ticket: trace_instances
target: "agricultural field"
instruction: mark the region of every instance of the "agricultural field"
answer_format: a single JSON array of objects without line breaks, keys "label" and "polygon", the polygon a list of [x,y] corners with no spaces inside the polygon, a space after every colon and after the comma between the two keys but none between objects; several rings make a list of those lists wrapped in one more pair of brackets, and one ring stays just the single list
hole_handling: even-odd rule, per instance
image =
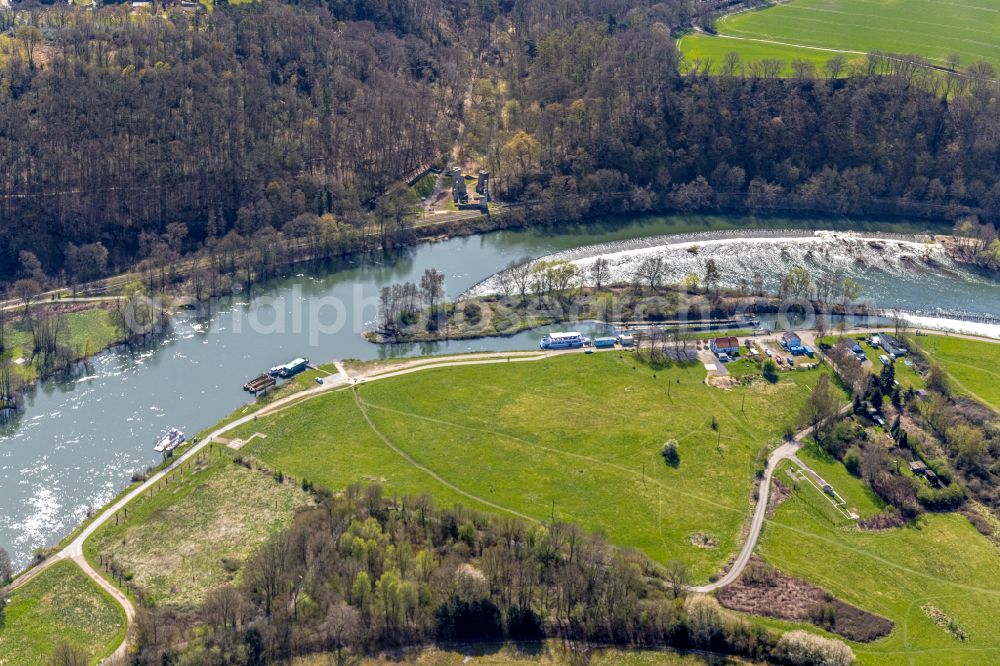
[{"label": "agricultural field", "polygon": [[916,338],[920,347],[932,362],[941,365],[949,374],[955,391],[969,396],[1000,411],[1000,344],[963,338],[937,335],[922,336]]},{"label": "agricultural field", "polygon": [[789,61],[796,59],[813,61],[819,68],[838,52],[849,61],[874,50],[902,54],[916,54],[927,58],[935,65],[950,68],[952,55],[957,55],[959,69],[981,59],[1000,66],[1000,0],[977,0],[959,3],[930,0],[792,0],[757,10],[738,13],[721,18],[716,23],[717,36],[699,33],[685,36],[679,46],[688,61],[711,59],[717,69],[729,51],[738,52],[744,62],[769,58]]},{"label": "agricultural field", "polygon": [[[751,485],[760,450],[778,442],[793,422],[821,370],[784,373],[776,386],[762,381],[727,391],[705,385],[702,364],[653,370],[637,362],[629,353],[560,356],[546,361],[430,370],[393,378],[325,395],[239,430],[234,436],[244,438],[256,431],[266,433],[243,449],[245,455],[281,472],[334,490],[359,481],[380,482],[389,494],[431,493],[442,504],[456,503],[532,521],[565,520],[605,534],[617,545],[638,548],[660,562],[678,558],[688,563],[695,578],[703,582],[719,571],[739,545],[739,532],[751,508]],[[659,451],[670,438],[679,441],[680,463],[675,469],[666,465]]]},{"label": "agricultural field", "polygon": [[154,492],[130,504],[127,516],[117,526],[113,520],[98,530],[85,544],[88,559],[95,564],[112,559],[125,571],[127,576],[144,590],[150,601],[181,610],[191,610],[203,601],[208,591],[221,585],[238,582],[243,562],[268,536],[289,525],[295,509],[309,503],[309,495],[292,483],[278,483],[272,476],[234,463],[229,449],[214,446],[200,460],[171,475],[169,484],[159,485]]},{"label": "agricultural field", "polygon": [[[818,584],[839,598],[894,621],[895,627],[891,636],[873,643],[851,645],[861,664],[935,664],[995,663],[1000,657],[1000,602],[1000,553],[960,514],[925,514],[913,525],[876,532],[864,532],[830,509],[830,503],[820,490],[800,482],[766,526],[757,552],[782,571]],[[828,461],[820,471],[863,516],[881,508],[862,481],[831,467],[840,463]],[[765,624],[781,628],[796,626],[786,622],[765,619]],[[808,452],[801,457],[812,466],[817,458]],[[780,479],[789,481],[783,470],[779,470]]]},{"label": "agricultural field", "polygon": [[44,664],[61,642],[65,641],[81,648],[90,656],[93,664],[110,654],[121,641],[125,633],[125,613],[110,596],[89,579],[83,571],[72,562],[61,562],[54,565],[13,593],[6,609],[4,623],[0,625],[0,666],[12,666],[24,664]]}]

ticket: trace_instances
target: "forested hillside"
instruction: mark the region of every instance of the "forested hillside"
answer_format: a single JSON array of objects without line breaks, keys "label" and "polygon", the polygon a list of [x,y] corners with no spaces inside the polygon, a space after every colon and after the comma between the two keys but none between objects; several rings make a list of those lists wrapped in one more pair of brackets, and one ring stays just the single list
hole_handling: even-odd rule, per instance
[{"label": "forested hillside", "polygon": [[376,200],[417,168],[450,155],[460,124],[467,127],[459,148],[464,159],[492,171],[500,200],[531,205],[507,209],[508,222],[558,221],[595,213],[665,209],[900,214],[952,219],[974,215],[991,225],[1000,220],[1000,104],[988,65],[950,76],[906,60],[875,55],[851,71],[835,58],[823,75],[804,67],[794,79],[777,79],[779,69],[726,63],[720,75],[705,75],[706,63],[681,63],[671,35],[719,3],[675,0],[659,3],[571,0],[415,2],[317,2],[216,6],[212,12],[151,15],[116,6],[85,13],[64,7],[21,10],[0,17],[6,35],[0,60],[0,281],[45,275],[50,282],[80,282],[128,268],[145,258],[162,262],[218,245],[227,234],[240,239],[315,236],[317,218],[353,234],[387,233],[378,216],[393,218],[392,234],[406,234],[410,203],[376,206]]}]

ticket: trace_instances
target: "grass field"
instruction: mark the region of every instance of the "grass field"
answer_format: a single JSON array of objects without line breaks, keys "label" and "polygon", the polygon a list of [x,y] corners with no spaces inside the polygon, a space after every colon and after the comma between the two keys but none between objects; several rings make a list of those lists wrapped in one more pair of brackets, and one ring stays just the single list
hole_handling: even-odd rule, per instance
[{"label": "grass field", "polygon": [[134,582],[144,590],[151,601],[181,610],[190,610],[203,601],[208,590],[221,585],[238,581],[242,563],[267,536],[288,525],[296,508],[308,503],[310,497],[293,483],[279,484],[269,476],[233,463],[228,450],[215,449],[205,455],[202,463],[187,465],[185,470],[170,476],[170,483],[129,505],[128,518],[117,525],[112,521],[98,530],[86,543],[87,557],[96,565],[100,556],[111,557],[132,574]]},{"label": "grass field", "polygon": [[960,57],[960,67],[983,59],[1000,66],[1000,0],[974,0],[970,2],[953,2],[934,0],[792,0],[757,10],[738,13],[722,18],[717,23],[718,36],[694,34],[683,37],[680,48],[688,60],[709,58],[718,66],[729,51],[737,51],[745,61],[773,58],[789,61],[796,59],[811,60],[820,66],[836,53],[830,50],[846,51],[844,57],[851,59],[874,50],[902,54],[918,54],[941,66],[947,66],[949,55],[955,53]]},{"label": "grass field", "polygon": [[54,650],[62,640],[83,648],[95,663],[112,652],[125,635],[125,614],[108,594],[99,588],[73,562],[61,562],[54,565],[11,595],[4,624],[0,626],[0,666],[15,666],[46,663]]},{"label": "grass field", "polygon": [[[91,356],[117,341],[119,336],[108,311],[102,308],[93,308],[64,314],[65,331],[60,338],[61,342],[68,345],[80,359]],[[20,310],[15,313],[7,313],[9,318],[5,338],[5,355],[13,359],[32,358],[33,341],[30,328],[22,318]],[[25,381],[33,381],[38,378],[39,372],[34,362],[14,366]]]},{"label": "grass field", "polygon": [[[927,514],[914,525],[880,532],[863,532],[832,512],[823,493],[801,482],[789,500],[779,507],[774,519],[766,525],[758,551],[781,570],[819,584],[839,598],[891,619],[896,625],[892,635],[876,643],[851,645],[862,664],[931,664],[938,665],[1000,662],[1000,568],[1000,553],[959,514]],[[839,472],[828,468],[818,469],[863,515],[880,508],[862,481],[852,477],[842,468]],[[921,608],[930,605],[954,619],[969,637],[964,641],[953,637],[945,627],[937,625]],[[785,629],[794,625],[769,620],[765,623]],[[812,465],[815,459],[802,458]]]},{"label": "grass field", "polygon": [[939,335],[917,336],[917,342],[931,360],[945,368],[949,374],[956,391],[974,398],[1000,411],[1000,344]]},{"label": "grass field", "polygon": [[[756,457],[763,447],[778,441],[821,371],[786,373],[778,385],[763,383],[726,392],[706,385],[701,364],[654,372],[636,363],[630,354],[568,355],[544,361],[430,370],[361,386],[356,397],[348,390],[326,395],[237,431],[238,438],[259,430],[269,437],[253,441],[244,451],[269,466],[333,489],[360,481],[380,481],[388,493],[413,494],[428,491],[444,504],[459,502],[471,507],[539,521],[565,520],[605,534],[618,545],[639,548],[657,560],[683,559],[700,581],[719,571],[737,546],[740,529],[751,508],[750,497]],[[682,456],[678,469],[666,467],[659,452],[667,439],[678,439]],[[698,548],[689,540],[700,531],[718,539],[717,549]],[[710,426],[714,415],[719,431]]]}]

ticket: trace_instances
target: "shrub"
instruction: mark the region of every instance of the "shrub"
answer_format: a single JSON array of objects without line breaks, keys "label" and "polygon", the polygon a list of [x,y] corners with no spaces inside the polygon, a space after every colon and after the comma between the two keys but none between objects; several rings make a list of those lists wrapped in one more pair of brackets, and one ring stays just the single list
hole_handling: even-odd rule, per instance
[{"label": "shrub", "polygon": [[762,375],[764,379],[773,384],[778,382],[779,378],[779,372],[778,367],[775,361],[771,359],[767,359],[763,364],[762,369]]},{"label": "shrub", "polygon": [[482,316],[482,308],[478,303],[470,302],[465,304],[463,310],[463,314],[466,320],[471,324],[476,324],[480,323]]},{"label": "shrub", "polygon": [[961,486],[955,483],[952,483],[942,489],[926,487],[922,487],[918,490],[917,499],[926,508],[933,511],[949,511],[954,509],[961,505],[964,499],[964,492]]},{"label": "shrub", "polygon": [[800,630],[785,633],[779,641],[775,649],[775,656],[791,664],[805,666],[821,665],[826,666],[850,666],[854,659],[854,655],[851,649],[845,644],[839,641],[828,639]]},{"label": "shrub", "polygon": [[664,444],[661,450],[661,454],[666,464],[672,467],[678,467],[679,463],[679,446],[677,440],[671,439]]},{"label": "shrub", "polygon": [[853,475],[857,477],[861,477],[861,449],[856,445],[850,447],[844,455],[843,462],[847,470]]}]

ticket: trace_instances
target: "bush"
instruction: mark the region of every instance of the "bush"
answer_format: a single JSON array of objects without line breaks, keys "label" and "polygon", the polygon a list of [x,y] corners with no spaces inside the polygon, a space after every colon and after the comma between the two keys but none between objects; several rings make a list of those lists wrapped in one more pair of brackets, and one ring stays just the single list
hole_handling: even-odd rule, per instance
[{"label": "bush", "polygon": [[762,375],[764,379],[773,384],[778,382],[779,378],[779,372],[778,367],[775,361],[771,359],[767,359],[763,364],[762,369]]},{"label": "bush", "polygon": [[847,470],[853,475],[857,477],[861,477],[861,449],[856,445],[850,447],[844,455],[843,462]]},{"label": "bush", "polygon": [[664,444],[661,450],[661,454],[666,464],[675,468],[679,466],[679,446],[676,440],[671,439]]},{"label": "bush", "polygon": [[826,666],[850,666],[854,659],[854,655],[851,649],[845,644],[839,641],[828,639],[800,630],[785,633],[779,641],[775,649],[775,656],[791,664],[805,666],[821,665]]},{"label": "bush", "polygon": [[917,499],[926,508],[933,511],[949,511],[954,509],[961,505],[964,500],[964,492],[961,486],[955,483],[952,483],[942,489],[926,487],[922,487],[918,490]]},{"label": "bush", "polygon": [[482,316],[482,308],[478,303],[470,302],[465,304],[463,310],[463,314],[466,320],[471,324],[476,324],[480,323]]}]

